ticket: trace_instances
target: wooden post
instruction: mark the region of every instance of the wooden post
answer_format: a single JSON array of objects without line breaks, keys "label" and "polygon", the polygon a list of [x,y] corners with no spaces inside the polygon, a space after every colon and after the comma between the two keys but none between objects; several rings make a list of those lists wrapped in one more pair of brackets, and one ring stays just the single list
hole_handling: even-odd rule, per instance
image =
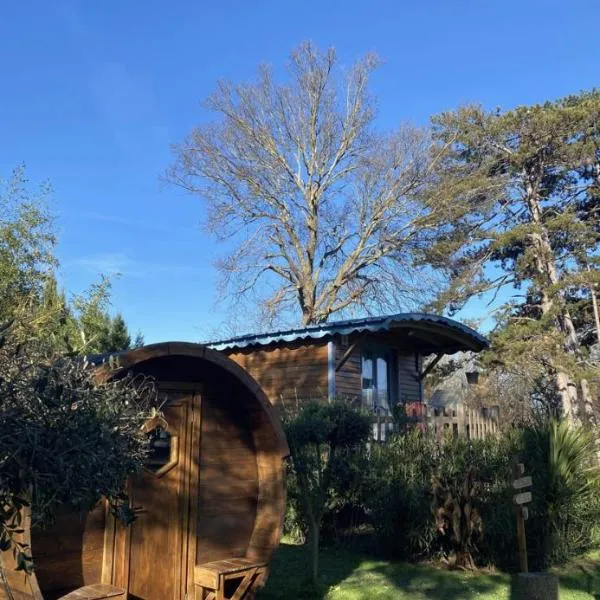
[{"label": "wooden post", "polygon": [[523,574],[528,572],[528,564],[527,549],[525,527],[525,522],[523,514],[523,509],[522,505],[517,505],[516,508],[517,530],[517,537],[519,556],[520,570]]},{"label": "wooden post", "polygon": [[[524,504],[531,501],[531,492],[521,492],[514,495],[514,499],[516,510],[516,528],[520,570],[523,574],[528,572],[528,562],[525,523],[525,511]],[[514,477],[513,488],[518,491],[531,486],[532,482],[531,477],[524,477],[524,465],[518,461],[518,457],[515,457],[513,471]]]}]

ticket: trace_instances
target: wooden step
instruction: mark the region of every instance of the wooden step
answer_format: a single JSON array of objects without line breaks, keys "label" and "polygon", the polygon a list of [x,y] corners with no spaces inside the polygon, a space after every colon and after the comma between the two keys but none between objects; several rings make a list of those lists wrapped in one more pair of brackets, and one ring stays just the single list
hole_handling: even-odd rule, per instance
[{"label": "wooden step", "polygon": [[108,584],[94,584],[79,588],[68,594],[60,598],[59,600],[102,600],[112,598],[116,600],[125,600],[125,590],[116,587]]},{"label": "wooden step", "polygon": [[[196,587],[196,599],[201,600],[241,600],[254,597],[255,592],[265,583],[267,563],[244,558],[231,558],[231,559],[216,561],[195,566],[194,579]],[[232,595],[226,595],[225,590],[227,583],[232,580],[237,580],[236,587]]]}]

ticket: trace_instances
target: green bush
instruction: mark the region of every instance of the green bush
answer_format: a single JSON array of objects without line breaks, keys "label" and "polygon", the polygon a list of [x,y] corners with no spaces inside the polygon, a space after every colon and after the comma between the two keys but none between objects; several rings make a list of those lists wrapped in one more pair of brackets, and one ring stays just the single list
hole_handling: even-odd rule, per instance
[{"label": "green bush", "polygon": [[569,426],[566,422],[549,421],[534,428],[522,430],[522,456],[528,473],[533,476],[533,501],[529,510],[531,515],[526,525],[527,530],[529,557],[533,568],[539,569],[562,563],[593,548],[597,543],[600,518],[600,474],[596,444],[592,433],[580,427]]},{"label": "green bush", "polygon": [[[321,540],[340,540],[339,529],[366,519],[373,530],[378,549],[385,555],[410,561],[453,557],[461,566],[490,565],[509,571],[518,569],[513,480],[513,467],[515,456],[525,465],[526,474],[533,477],[532,502],[529,506],[530,517],[526,524],[530,568],[540,570],[563,562],[600,545],[600,469],[598,465],[597,448],[591,433],[563,422],[548,421],[537,426],[519,429],[480,440],[449,436],[441,440],[415,429],[406,429],[385,444],[372,444],[367,451],[340,453],[331,474],[321,525]],[[287,527],[305,537],[307,529],[302,516],[301,495],[292,476],[290,482]]]},{"label": "green bush", "polygon": [[369,469],[366,473],[365,500],[380,548],[386,554],[394,557],[410,560],[431,555],[436,534],[431,512],[431,483],[435,470],[439,448],[434,438],[415,429],[404,434],[395,436],[386,444],[376,445],[371,449]]},{"label": "green bush", "polygon": [[[318,556],[325,515],[337,504],[343,504],[343,498],[349,498],[360,485],[363,470],[354,467],[355,463],[364,452],[366,442],[370,434],[370,417],[349,405],[339,402],[324,404],[313,402],[304,406],[298,413],[284,416],[284,425],[290,449],[291,459],[289,467],[288,488],[290,499],[288,514],[288,528],[306,535],[311,557],[311,578],[316,581],[318,573]],[[290,520],[294,516],[295,526]]]},{"label": "green bush", "polygon": [[[466,552],[473,552],[478,563],[498,562],[505,556],[514,521],[510,503],[510,462],[515,442],[514,436],[470,441],[462,437],[450,437],[440,440],[429,434],[414,429],[393,437],[389,443],[373,449],[368,477],[370,493],[366,495],[366,501],[379,544],[384,553],[407,560],[416,560]],[[471,490],[466,500],[464,491],[468,476],[472,479]],[[467,553],[465,563],[472,564]]]}]

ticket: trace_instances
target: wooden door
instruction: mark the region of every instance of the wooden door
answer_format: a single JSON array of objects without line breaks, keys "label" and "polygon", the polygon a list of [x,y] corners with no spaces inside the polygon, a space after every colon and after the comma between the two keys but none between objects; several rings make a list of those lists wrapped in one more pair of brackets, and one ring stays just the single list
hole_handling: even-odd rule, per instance
[{"label": "wooden door", "polygon": [[119,528],[115,546],[115,584],[127,588],[129,600],[185,600],[187,590],[192,588],[191,575],[193,564],[189,565],[188,556],[195,556],[195,530],[196,516],[193,503],[189,500],[197,495],[199,447],[200,393],[194,391],[168,390],[161,393],[167,402],[162,409],[166,423],[150,431],[152,451],[145,471],[130,482],[129,491],[134,506],[142,508],[137,520],[128,528]]}]

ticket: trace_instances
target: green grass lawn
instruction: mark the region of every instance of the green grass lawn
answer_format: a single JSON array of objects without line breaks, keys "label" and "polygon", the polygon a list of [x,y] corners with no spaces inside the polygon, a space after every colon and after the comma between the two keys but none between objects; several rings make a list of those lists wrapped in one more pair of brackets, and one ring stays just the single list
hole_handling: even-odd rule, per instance
[{"label": "green grass lawn", "polygon": [[[451,600],[511,600],[511,579],[509,575],[484,571],[473,573],[451,571],[427,565],[415,565],[374,559],[363,554],[337,549],[324,549],[321,555],[321,588],[315,591],[306,584],[306,553],[304,548],[288,544],[282,544],[272,563],[272,572],[266,587],[259,596],[259,600],[291,599],[295,598],[337,600]],[[593,557],[573,564],[558,571],[561,583],[561,600],[592,600],[600,597],[600,562],[599,557]]]}]

